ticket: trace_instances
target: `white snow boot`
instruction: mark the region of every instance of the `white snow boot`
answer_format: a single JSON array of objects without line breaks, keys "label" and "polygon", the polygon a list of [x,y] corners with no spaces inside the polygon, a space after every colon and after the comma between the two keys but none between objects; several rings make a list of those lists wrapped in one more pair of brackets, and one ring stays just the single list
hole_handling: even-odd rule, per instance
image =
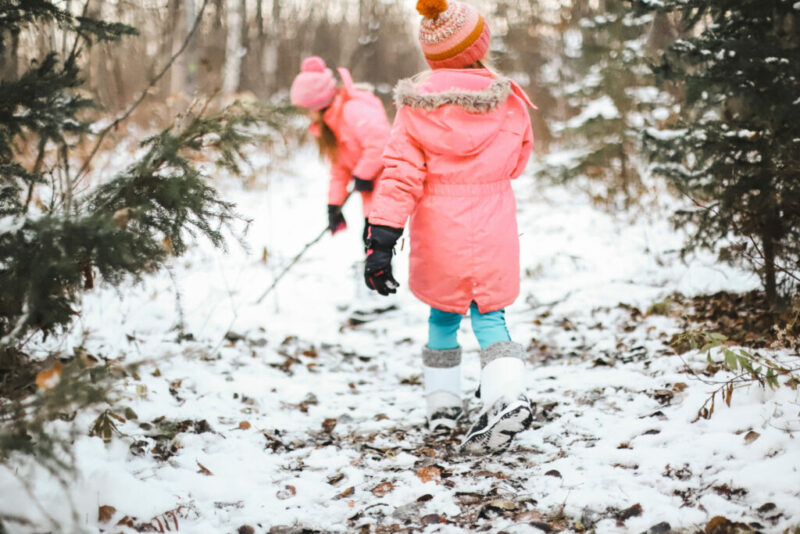
[{"label": "white snow boot", "polygon": [[439,350],[430,349],[426,347],[423,351],[424,384],[427,409],[427,419],[429,430],[434,431],[449,431],[455,428],[457,421],[463,413],[463,407],[461,395],[461,349]]},{"label": "white snow boot", "polygon": [[496,343],[486,348],[481,354],[482,365],[480,391],[483,408],[476,423],[470,428],[461,445],[462,452],[469,454],[490,454],[504,451],[508,448],[514,436],[530,427],[533,420],[533,410],[530,402],[524,393],[523,381],[524,363],[524,351],[521,345],[509,341]]}]

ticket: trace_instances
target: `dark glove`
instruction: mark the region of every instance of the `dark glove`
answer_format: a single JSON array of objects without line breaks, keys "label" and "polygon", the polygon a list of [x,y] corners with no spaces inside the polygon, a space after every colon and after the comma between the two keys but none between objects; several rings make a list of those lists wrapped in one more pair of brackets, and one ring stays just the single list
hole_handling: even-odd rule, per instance
[{"label": "dark glove", "polygon": [[393,277],[391,263],[394,246],[404,230],[380,225],[369,225],[367,241],[367,246],[365,270],[365,282],[369,288],[377,291],[382,295],[387,296],[391,293],[396,293],[396,288],[400,286]]},{"label": "dark glove", "polygon": [[364,180],[357,177],[353,175],[354,183],[354,187],[355,191],[364,192],[372,192],[374,188],[374,182],[371,180]]},{"label": "dark glove", "polygon": [[342,206],[329,204],[327,207],[328,211],[328,220],[329,224],[328,229],[334,234],[347,228],[346,221],[341,212]]}]

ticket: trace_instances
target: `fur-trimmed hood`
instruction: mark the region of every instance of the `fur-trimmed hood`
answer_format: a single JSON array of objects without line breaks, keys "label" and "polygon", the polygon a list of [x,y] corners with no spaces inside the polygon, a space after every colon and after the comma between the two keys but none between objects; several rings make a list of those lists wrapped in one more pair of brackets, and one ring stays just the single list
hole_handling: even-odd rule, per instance
[{"label": "fur-trimmed hood", "polygon": [[455,105],[473,113],[484,113],[492,111],[504,103],[513,94],[520,98],[531,108],[536,108],[521,88],[510,79],[500,76],[496,76],[486,69],[439,69],[421,73],[411,78],[400,80],[394,88],[394,101],[398,108],[405,106],[430,111],[446,105]]},{"label": "fur-trimmed hood", "polygon": [[412,78],[399,81],[395,88],[394,95],[395,104],[399,108],[404,106],[428,111],[432,111],[446,105],[454,105],[474,113],[485,113],[495,109],[507,100],[512,90],[510,80],[503,78],[494,80],[483,90],[470,90],[455,88],[439,92],[421,92],[419,83]]},{"label": "fur-trimmed hood", "polygon": [[520,131],[529,120],[525,105],[533,106],[524,91],[510,79],[498,76],[485,69],[435,69],[398,82],[394,95],[398,113],[407,117],[410,132],[419,143],[437,152],[457,151],[464,154],[474,154],[492,142],[501,131]]}]

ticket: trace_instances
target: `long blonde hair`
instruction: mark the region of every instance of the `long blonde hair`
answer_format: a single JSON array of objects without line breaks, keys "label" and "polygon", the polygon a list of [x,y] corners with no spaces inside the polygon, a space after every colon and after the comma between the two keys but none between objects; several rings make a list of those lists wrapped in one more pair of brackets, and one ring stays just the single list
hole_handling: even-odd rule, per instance
[{"label": "long blonde hair", "polygon": [[316,139],[319,152],[321,158],[326,159],[332,163],[336,162],[338,158],[338,141],[333,131],[330,127],[324,120],[321,112],[318,120],[313,122],[318,126],[320,134]]},{"label": "long blonde hair", "polygon": [[488,71],[496,78],[500,77],[500,75],[494,68],[491,63],[487,58],[488,56],[478,60],[472,64],[469,65],[465,68],[484,69]]}]

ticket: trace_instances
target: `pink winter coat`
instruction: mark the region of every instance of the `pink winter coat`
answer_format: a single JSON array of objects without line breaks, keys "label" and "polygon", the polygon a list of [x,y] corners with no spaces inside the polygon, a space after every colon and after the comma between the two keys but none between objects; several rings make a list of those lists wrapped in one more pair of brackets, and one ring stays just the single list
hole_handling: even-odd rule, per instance
[{"label": "pink winter coat", "polygon": [[519,243],[516,216],[516,204],[510,181],[524,172],[533,144],[533,136],[527,106],[533,106],[524,91],[511,80],[497,77],[485,69],[438,69],[398,84],[395,96],[399,110],[383,158],[385,166],[369,218],[371,224],[402,228],[410,216],[410,289],[423,302],[442,311],[465,313],[473,300],[481,313],[499,310],[513,303],[519,293]]},{"label": "pink winter coat", "polygon": [[[333,102],[324,113],[323,119],[335,134],[338,144],[338,157],[332,164],[328,204],[341,205],[347,197],[348,184],[353,176],[366,180],[376,180],[380,175],[383,168],[381,157],[391,130],[382,102],[370,92],[355,88],[349,70],[340,67],[338,71],[344,83],[344,87],[338,90]],[[373,193],[361,192],[365,217],[369,214]]]}]

